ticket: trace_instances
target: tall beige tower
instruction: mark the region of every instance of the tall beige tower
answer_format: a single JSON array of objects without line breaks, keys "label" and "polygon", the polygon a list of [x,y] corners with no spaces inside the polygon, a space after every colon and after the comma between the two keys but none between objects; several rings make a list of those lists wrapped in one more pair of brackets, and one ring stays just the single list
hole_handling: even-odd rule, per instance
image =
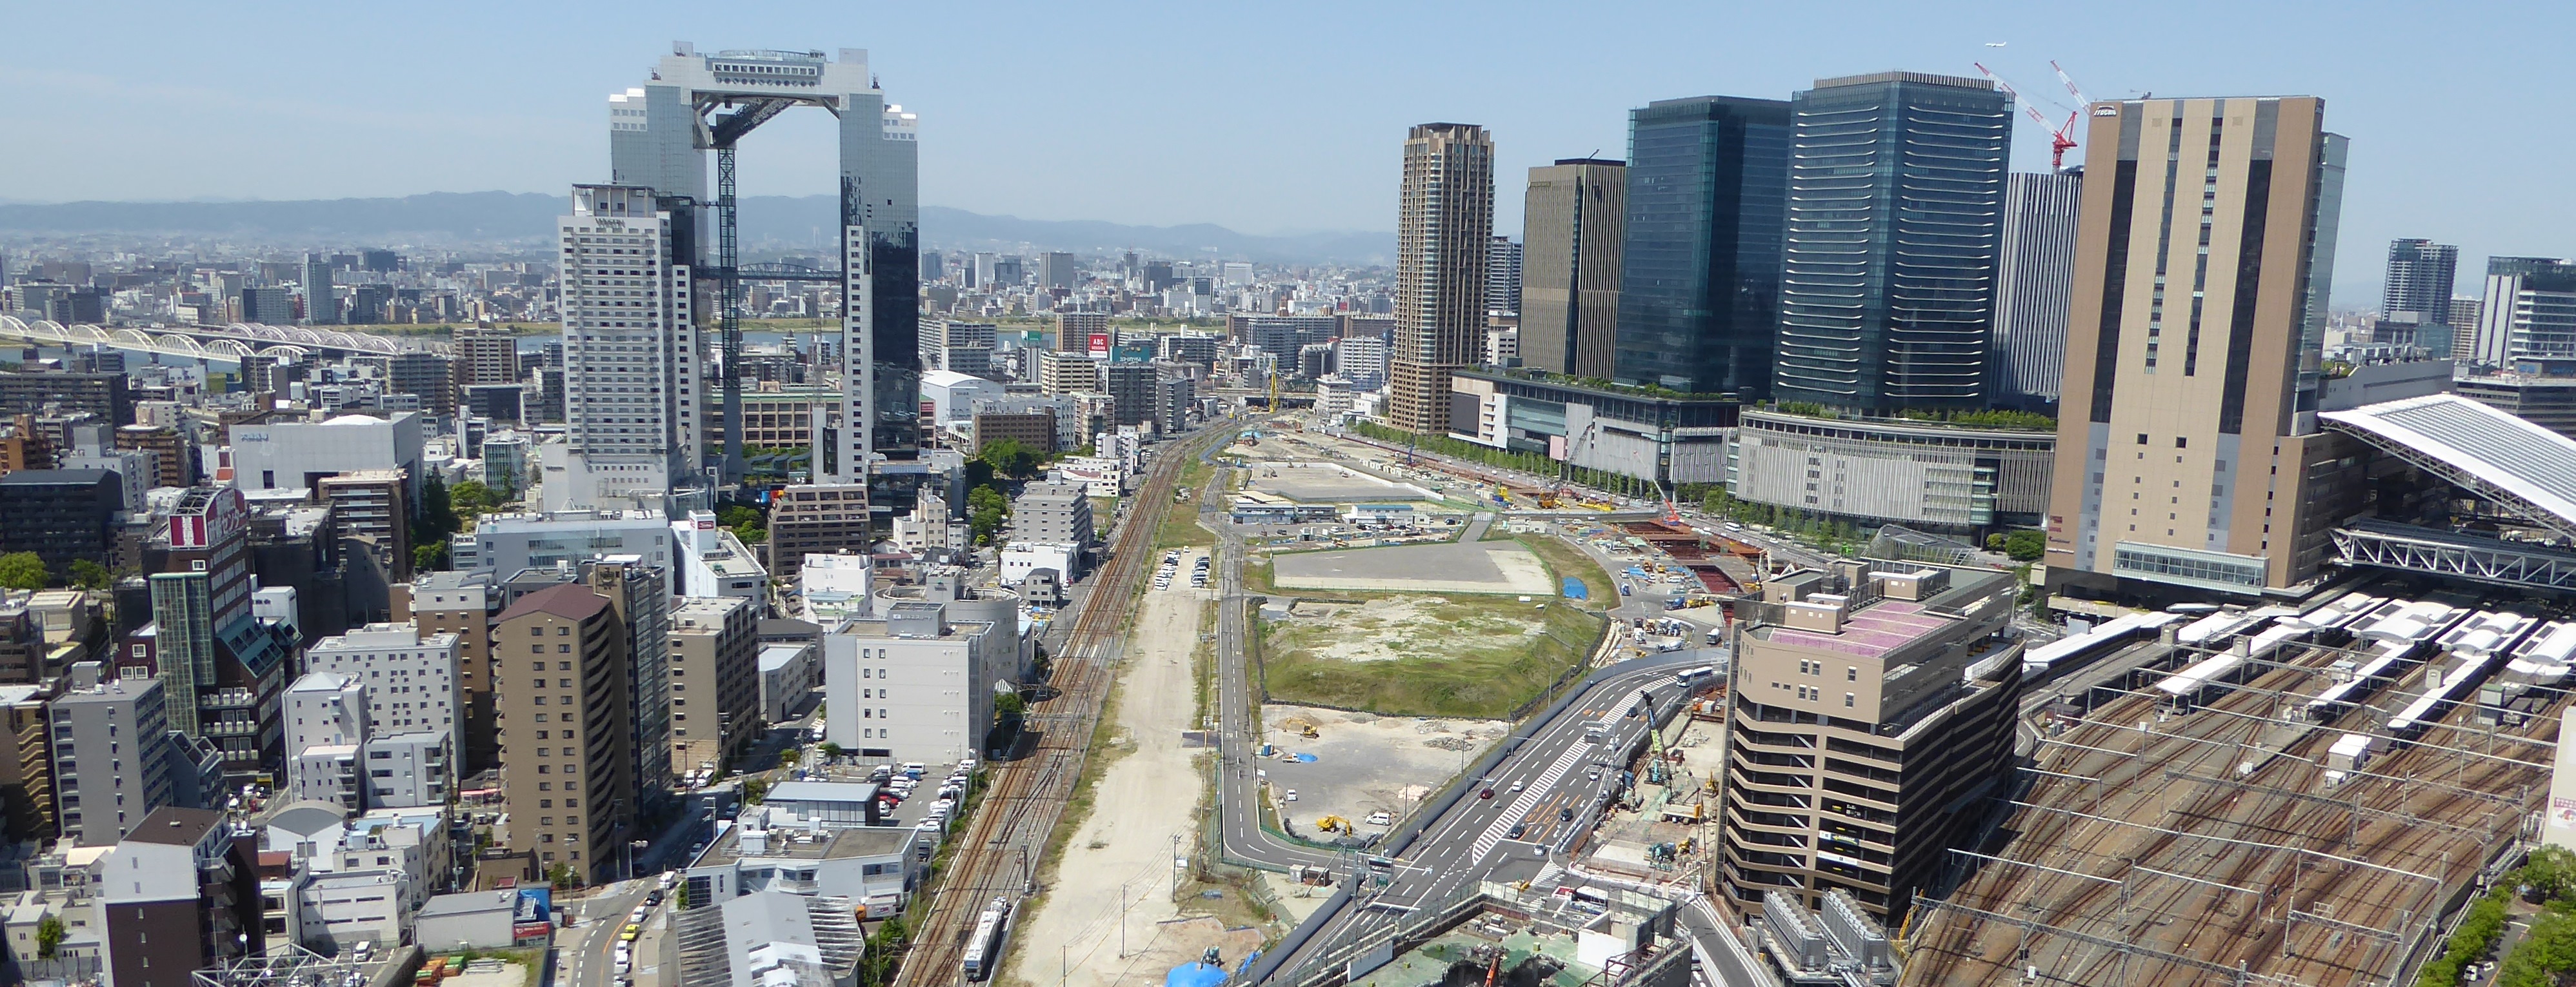
[{"label": "tall beige tower", "polygon": [[1525,367],[1606,379],[1616,376],[1615,354],[1625,228],[1627,170],[1625,162],[1580,158],[1529,169],[1525,199],[1523,271],[1519,350]]},{"label": "tall beige tower", "polygon": [[2340,204],[2345,140],[2323,130],[2323,101],[2313,97],[2142,100],[2093,104],[2078,236],[2046,559],[2052,587],[2089,595],[2204,597],[2211,591],[2252,595],[2312,578],[2330,550],[2330,530],[2361,485],[2346,474],[2346,440],[2319,432],[2316,405],[2324,319]]},{"label": "tall beige tower", "polygon": [[1398,238],[1396,318],[1390,351],[1388,416],[1396,427],[1416,432],[1444,433],[1449,430],[1449,380],[1453,371],[1478,361],[1483,348],[1485,295],[1494,204],[1493,142],[1482,126],[1430,122],[1412,128],[1405,146]]}]

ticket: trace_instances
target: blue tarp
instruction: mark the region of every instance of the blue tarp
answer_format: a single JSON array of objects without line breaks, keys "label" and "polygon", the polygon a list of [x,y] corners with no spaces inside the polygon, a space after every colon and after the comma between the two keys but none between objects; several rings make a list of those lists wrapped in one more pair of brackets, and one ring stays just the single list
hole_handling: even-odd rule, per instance
[{"label": "blue tarp", "polygon": [[1578,578],[1568,577],[1563,580],[1563,594],[1567,599],[1582,600],[1588,599],[1588,587]]},{"label": "blue tarp", "polygon": [[1223,966],[1193,962],[1172,969],[1166,976],[1165,987],[1214,987],[1226,979],[1228,973]]}]

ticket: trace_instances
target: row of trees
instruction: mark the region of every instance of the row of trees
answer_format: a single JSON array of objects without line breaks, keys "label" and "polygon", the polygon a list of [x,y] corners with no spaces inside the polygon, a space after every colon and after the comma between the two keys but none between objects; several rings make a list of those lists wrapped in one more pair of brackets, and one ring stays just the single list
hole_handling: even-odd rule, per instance
[{"label": "row of trees", "polygon": [[2512,895],[2518,889],[2527,900],[2543,904],[2522,941],[2501,963],[2493,982],[2500,987],[2553,987],[2576,980],[2576,853],[2553,845],[2535,848],[2523,866],[2508,874],[2488,893],[2472,903],[2447,943],[2443,955],[2420,968],[2418,987],[2454,987],[2469,964],[2482,961],[2496,946],[2509,921]]},{"label": "row of trees", "polygon": [[429,570],[445,569],[449,562],[448,539],[465,530],[472,520],[517,502],[518,491],[507,486],[495,488],[477,480],[465,480],[451,487],[433,473],[422,484],[422,505],[412,526],[414,569]]},{"label": "row of trees", "polygon": [[107,589],[112,575],[102,564],[88,559],[77,559],[70,563],[63,578],[57,578],[40,556],[31,551],[0,555],[0,587],[17,590],[36,591],[65,585],[85,589]]},{"label": "row of trees", "polygon": [[975,457],[966,464],[967,471],[969,524],[976,544],[987,545],[994,542],[1008,518],[1010,510],[1009,489],[1040,474],[1046,460],[1044,455],[1015,439],[1001,438],[984,443]]}]

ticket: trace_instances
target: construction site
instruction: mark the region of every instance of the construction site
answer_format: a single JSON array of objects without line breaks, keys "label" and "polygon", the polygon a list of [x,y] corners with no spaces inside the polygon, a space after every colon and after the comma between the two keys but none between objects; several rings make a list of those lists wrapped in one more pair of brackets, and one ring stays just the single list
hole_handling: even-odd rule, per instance
[{"label": "construction site", "polygon": [[2109,985],[2270,984],[2318,987],[2392,983],[2441,950],[2448,917],[2526,853],[2548,786],[2576,631],[2553,606],[2497,589],[2490,596],[2454,583],[2391,579],[2312,597],[2306,607],[2190,608],[2124,617],[2025,654],[2024,767],[1999,821],[1973,849],[1953,850],[1946,892],[1917,898],[1898,937],[1907,947],[1903,982]]}]

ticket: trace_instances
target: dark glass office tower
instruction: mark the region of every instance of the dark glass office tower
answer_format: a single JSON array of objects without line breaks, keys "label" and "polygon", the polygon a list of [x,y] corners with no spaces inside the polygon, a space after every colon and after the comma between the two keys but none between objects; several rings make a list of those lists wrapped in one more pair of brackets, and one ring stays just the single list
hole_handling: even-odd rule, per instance
[{"label": "dark glass office tower", "polygon": [[1712,96],[1658,101],[1631,111],[1626,224],[1616,351],[1616,377],[1623,382],[1658,385],[1688,392],[1729,392],[1755,400],[1769,391],[1789,158],[1790,104],[1782,101]]},{"label": "dark glass office tower", "polygon": [[2009,97],[1988,81],[1908,72],[1889,72],[1820,81],[1793,96],[1794,134],[1790,171],[1774,397],[1863,410],[1984,408],[1995,390],[1988,377],[2011,122]]}]

